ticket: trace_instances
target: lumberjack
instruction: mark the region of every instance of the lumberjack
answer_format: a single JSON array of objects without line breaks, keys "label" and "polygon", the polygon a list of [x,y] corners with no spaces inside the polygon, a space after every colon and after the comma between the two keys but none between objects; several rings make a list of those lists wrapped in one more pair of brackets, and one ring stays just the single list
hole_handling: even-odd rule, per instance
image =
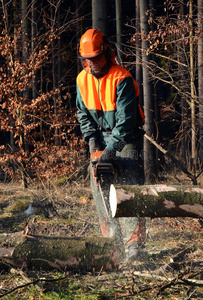
[{"label": "lumberjack", "polygon": [[109,205],[107,200],[110,186],[114,181],[132,185],[142,185],[144,181],[143,161],[142,157],[144,132],[142,128],[144,121],[144,114],[138,102],[139,90],[138,85],[129,72],[115,62],[115,57],[107,39],[102,32],[97,29],[89,29],[82,36],[78,45],[78,55],[82,63],[83,69],[77,77],[77,94],[76,103],[78,111],[77,113],[80,124],[81,131],[85,140],[89,145],[89,151],[93,158],[91,162],[91,173],[90,171],[92,192],[98,213],[103,237],[111,237],[113,236],[119,240],[121,248],[127,245],[128,259],[133,259],[137,258],[141,245],[143,245],[145,240],[145,219],[136,217],[130,218],[123,218],[124,230],[121,230],[120,221],[111,217]]}]

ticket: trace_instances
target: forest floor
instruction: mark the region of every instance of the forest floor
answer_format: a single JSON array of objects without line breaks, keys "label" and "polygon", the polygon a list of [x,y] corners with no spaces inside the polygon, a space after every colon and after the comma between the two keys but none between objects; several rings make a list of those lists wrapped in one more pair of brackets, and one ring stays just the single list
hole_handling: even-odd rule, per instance
[{"label": "forest floor", "polygon": [[[145,253],[136,261],[121,264],[117,269],[110,271],[102,270],[79,270],[75,269],[63,271],[56,269],[51,270],[20,268],[7,264],[1,264],[0,277],[0,298],[9,299],[111,299],[203,299],[203,228],[198,219],[188,218],[158,218],[152,220],[148,219],[147,234],[147,239],[145,247]],[[25,231],[29,235],[65,236],[72,237],[101,237],[96,209],[93,201],[89,184],[79,181],[62,185],[56,185],[48,189],[36,187],[24,189],[19,184],[0,184],[0,234]],[[54,209],[37,209],[33,215],[25,217],[22,213],[27,210],[32,202],[44,202],[51,201]]]}]

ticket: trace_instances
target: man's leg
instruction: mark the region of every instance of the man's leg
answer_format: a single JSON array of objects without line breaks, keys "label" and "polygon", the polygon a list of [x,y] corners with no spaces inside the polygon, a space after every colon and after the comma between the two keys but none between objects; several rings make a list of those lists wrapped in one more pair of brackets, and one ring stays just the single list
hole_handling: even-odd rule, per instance
[{"label": "man's leg", "polygon": [[[122,180],[119,182],[120,184],[137,185],[144,185],[144,170],[142,154],[143,146],[143,138],[141,138],[133,141],[129,144],[126,145],[120,153],[118,153],[119,159],[123,167],[123,175],[121,176]],[[144,245],[146,238],[145,218],[140,218],[134,217],[132,218],[122,218],[123,223],[125,228],[125,240],[128,250],[128,255],[129,259],[133,259],[137,256],[142,245]]]},{"label": "man's leg", "polygon": [[106,205],[108,212],[108,214],[107,214],[103,201],[102,197],[98,188],[95,184],[93,177],[91,167],[90,170],[90,175],[91,187],[92,193],[96,207],[99,217],[100,226],[102,235],[104,237],[114,237],[115,239],[116,245],[119,249],[121,253],[122,258],[124,259],[125,251],[125,249],[123,241],[123,236],[119,221],[120,220],[111,217],[111,215],[109,203],[108,198],[109,200],[109,192],[110,186],[103,190],[102,191]]},{"label": "man's leg", "polygon": [[130,259],[136,259],[136,258],[139,254],[142,247],[143,247],[146,240],[146,225],[145,218],[139,217],[137,218],[125,218],[124,222],[125,226],[126,236],[125,234],[126,241],[127,239],[128,257]]}]

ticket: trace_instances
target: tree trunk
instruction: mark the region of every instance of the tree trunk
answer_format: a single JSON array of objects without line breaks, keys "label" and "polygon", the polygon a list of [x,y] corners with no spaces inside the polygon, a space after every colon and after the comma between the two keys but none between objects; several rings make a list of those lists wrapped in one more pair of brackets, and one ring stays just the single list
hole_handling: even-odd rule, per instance
[{"label": "tree trunk", "polygon": [[[14,0],[13,3],[13,14],[14,26],[13,31],[14,29],[14,39],[15,43],[14,50],[14,61],[18,56],[17,42],[18,30],[18,23],[17,21],[18,17],[17,8],[17,4],[16,0]],[[15,141],[14,134],[11,130],[10,132],[10,146],[11,152],[14,152],[15,146]],[[13,117],[11,119],[11,126],[13,129],[14,124]],[[5,21],[8,23],[8,20]]]},{"label": "tree trunk", "polygon": [[191,166],[194,173],[195,173],[197,160],[196,145],[196,135],[195,116],[195,93],[194,74],[194,60],[193,33],[193,7],[192,0],[190,0],[190,6],[189,10],[190,20],[190,28],[191,26],[190,35],[190,76],[191,96]]},{"label": "tree trunk", "polygon": [[[148,33],[148,20],[145,11],[147,7],[147,0],[142,0],[144,1],[140,1],[140,23],[142,39],[142,60],[143,82],[143,88],[144,106],[145,120],[145,124],[144,128],[148,136],[154,136],[154,109],[152,93],[152,86],[149,73],[147,69],[148,64],[149,60],[149,55],[147,55],[147,51],[149,47],[148,42],[146,42],[145,37]],[[146,139],[144,141],[144,160],[145,182],[147,184],[152,183],[154,179],[155,171],[155,159],[154,161],[155,153],[155,149],[153,145]]]},{"label": "tree trunk", "polygon": [[[136,38],[135,46],[136,48],[136,54],[135,52],[136,58],[136,81],[139,87],[139,102],[142,108],[143,106],[143,91],[142,76],[141,59],[141,43],[139,38],[137,36]],[[136,33],[140,32],[140,13],[139,0],[136,0],[135,6],[136,24]]]},{"label": "tree trunk", "polygon": [[[35,0],[32,2],[31,9],[31,18],[32,16],[31,25],[31,47],[32,55],[34,54],[35,48],[35,42],[37,31],[37,13],[36,2]],[[37,95],[37,85],[36,74],[33,74],[32,79],[32,98],[35,99],[36,99]],[[33,59],[34,61],[34,58]]]},{"label": "tree trunk", "polygon": [[120,186],[116,187],[112,184],[110,190],[110,195],[109,200],[112,213],[112,217],[135,217],[135,216],[155,218],[162,217],[190,217],[199,218],[203,217],[203,187],[181,186],[154,185],[134,186]]},{"label": "tree trunk", "polygon": [[[185,47],[184,43],[177,43],[177,55],[179,74],[180,87],[183,92],[180,94],[181,100],[181,122],[180,126],[179,131],[181,134],[181,139],[180,137],[181,143],[181,156],[182,156],[185,163],[187,166],[187,157],[191,157],[188,154],[188,146],[189,142],[187,140],[188,123],[188,111],[187,96],[187,91],[188,85],[186,84],[188,80],[188,75],[185,74],[185,63],[186,65],[185,56],[183,55],[185,48]],[[184,13],[184,5],[182,2],[180,5],[179,11],[181,20],[183,21],[185,16]]]},{"label": "tree trunk", "polygon": [[[59,35],[57,50],[57,87],[60,91],[59,96],[58,94],[59,102],[59,111],[61,108],[61,94],[62,76],[62,46],[61,39],[61,35],[59,32],[58,37]],[[61,23],[61,6],[59,6],[58,9],[57,13],[57,17],[58,27],[60,28],[62,24]],[[61,147],[62,143],[61,128],[61,127],[58,130],[59,140],[59,144]]]},{"label": "tree trunk", "polygon": [[[26,64],[26,62],[27,64],[29,43],[28,42],[29,32],[28,27],[29,29],[28,22],[28,7],[27,0],[21,0],[21,9],[22,27],[21,25],[22,33],[22,62]],[[25,151],[29,150],[28,149],[28,135],[27,128],[26,130],[25,128],[23,133],[20,137],[24,150]],[[18,164],[20,167],[23,185],[26,189],[28,185],[27,180],[27,175],[25,171],[25,167],[23,163]],[[29,101],[30,96],[29,93],[28,85],[26,85],[23,90],[22,95],[24,99],[24,103],[27,104]],[[27,127],[28,123],[28,120],[26,114],[24,117],[24,111],[21,107],[18,112],[19,117],[18,115],[19,123],[23,117],[24,118],[26,127]]]},{"label": "tree trunk", "polygon": [[21,0],[21,7],[22,25],[22,54],[23,62],[26,62],[28,55],[27,49],[28,41],[28,26],[27,9],[27,0]]},{"label": "tree trunk", "polygon": [[[119,265],[120,259],[120,253],[115,243],[114,239],[110,238],[96,237],[88,237],[84,238],[72,237],[57,237],[35,236],[25,236],[21,233],[15,233],[11,234],[4,234],[0,235],[0,255],[1,263],[8,264],[18,267],[52,268],[65,269],[77,269],[88,270],[92,269],[101,270],[101,268],[108,270],[116,269]],[[4,245],[9,243],[12,246],[6,247]]]},{"label": "tree trunk", "polygon": [[203,14],[203,0],[198,0],[198,26],[201,31],[200,35],[198,39],[198,86],[199,106],[199,154],[201,163],[203,163],[203,31],[202,33],[203,26],[202,22]]},{"label": "tree trunk", "polygon": [[[157,81],[155,78],[152,82],[153,101],[154,113],[154,121],[156,125],[156,130],[157,134],[153,136],[159,143],[162,139],[162,136],[160,135],[161,131],[159,127],[160,127],[160,116],[159,97],[159,93]],[[154,19],[156,15],[156,10],[154,10],[155,4],[155,0],[148,0],[149,2],[149,11],[153,17]],[[154,157],[156,167],[154,166],[155,168],[159,167],[157,163],[161,161],[161,158],[159,157],[160,153],[157,148],[154,151],[155,156]],[[151,22],[151,23],[149,26],[149,28],[150,32],[155,32],[157,28],[156,27],[155,22]],[[152,52],[151,57],[152,62],[157,60],[156,55],[155,56]],[[154,131],[155,133],[155,128]]]},{"label": "tree trunk", "polygon": [[106,35],[108,35],[108,31],[107,12],[107,1],[105,0],[92,0],[92,27],[100,30]]},{"label": "tree trunk", "polygon": [[122,33],[122,13],[121,0],[116,0],[116,29],[117,45],[117,52],[118,62],[122,65]]},{"label": "tree trunk", "polygon": [[[52,39],[51,46],[51,55],[52,73],[52,81],[53,87],[52,87],[55,92],[56,88],[56,66],[55,55],[56,43],[55,39]],[[51,29],[54,33],[54,28],[56,20],[55,21],[56,10],[55,12],[56,7],[55,4],[55,0],[51,0],[52,6],[50,6],[51,24]],[[54,116],[55,120],[56,119],[58,114],[57,103],[56,95],[54,92],[53,98]],[[59,138],[58,131],[57,127],[54,127],[54,145],[57,146],[59,145]]]}]

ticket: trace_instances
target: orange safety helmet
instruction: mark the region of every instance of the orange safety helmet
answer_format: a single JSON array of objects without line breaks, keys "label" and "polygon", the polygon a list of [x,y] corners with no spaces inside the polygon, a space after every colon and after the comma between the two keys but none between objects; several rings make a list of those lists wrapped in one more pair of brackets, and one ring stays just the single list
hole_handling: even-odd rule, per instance
[{"label": "orange safety helmet", "polygon": [[106,50],[108,46],[108,42],[104,35],[100,30],[96,29],[89,29],[82,35],[78,48],[78,54],[79,58],[84,59],[90,59],[98,56],[105,53]]}]

